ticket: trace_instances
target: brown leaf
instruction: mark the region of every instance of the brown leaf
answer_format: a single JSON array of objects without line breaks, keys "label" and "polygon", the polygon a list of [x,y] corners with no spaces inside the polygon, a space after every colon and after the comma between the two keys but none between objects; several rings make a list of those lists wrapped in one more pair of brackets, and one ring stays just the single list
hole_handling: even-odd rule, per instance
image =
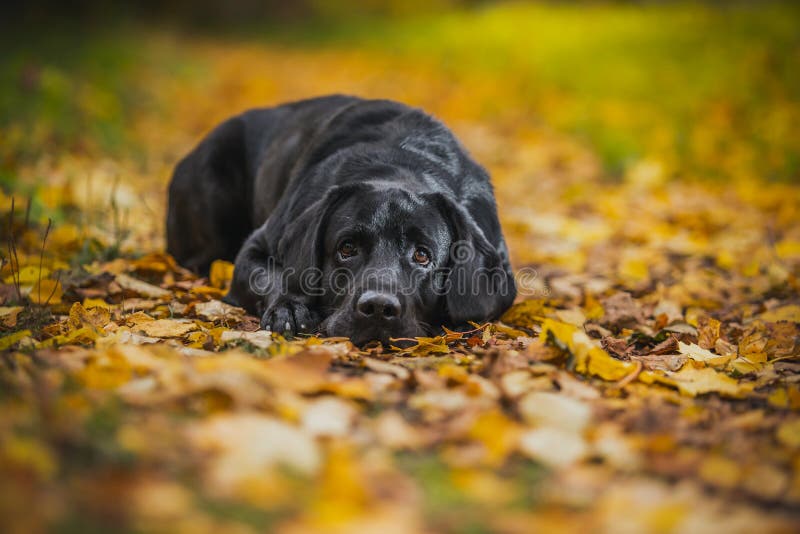
[{"label": "brown leaf", "polygon": [[670,335],[669,337],[649,350],[647,354],[651,355],[673,354],[678,352],[678,338],[674,335]]},{"label": "brown leaf", "polygon": [[137,279],[123,273],[116,274],[115,281],[122,288],[142,297],[157,299],[164,299],[170,297],[171,293],[169,291]]},{"label": "brown leaf", "polygon": [[612,337],[605,337],[601,340],[602,346],[605,350],[621,359],[629,359],[632,352],[632,346],[630,349],[626,340]]},{"label": "brown leaf", "polygon": [[17,320],[18,315],[24,308],[20,306],[16,306],[12,307],[0,307],[0,323],[7,327],[11,327],[16,326]]},{"label": "brown leaf", "polygon": [[76,329],[87,326],[99,330],[106,326],[111,321],[111,315],[109,310],[101,307],[97,307],[87,310],[79,303],[75,302],[70,309],[68,323],[70,329]]},{"label": "brown leaf", "polygon": [[706,317],[701,317],[698,327],[698,339],[697,344],[704,349],[713,349],[720,334],[720,330],[721,322],[715,319]]},{"label": "brown leaf", "polygon": [[635,300],[631,297],[630,293],[624,292],[619,292],[603,300],[602,303],[605,313],[601,321],[601,323],[607,326],[616,328],[618,330],[624,328],[633,328],[643,323],[645,319],[643,310]]}]

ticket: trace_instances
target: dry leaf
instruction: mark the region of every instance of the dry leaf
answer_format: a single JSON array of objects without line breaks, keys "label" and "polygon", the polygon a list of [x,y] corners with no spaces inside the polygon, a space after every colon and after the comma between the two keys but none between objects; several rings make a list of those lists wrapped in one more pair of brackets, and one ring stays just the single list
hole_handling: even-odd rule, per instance
[{"label": "dry leaf", "polygon": [[211,263],[209,278],[210,285],[215,288],[222,289],[227,289],[233,276],[234,266],[232,263],[222,260],[216,260]]},{"label": "dry leaf", "polygon": [[182,337],[188,333],[198,329],[197,325],[193,321],[185,319],[158,319],[160,320],[144,321],[133,327],[133,330],[138,333],[142,333],[147,336],[161,338]]},{"label": "dry leaf", "polygon": [[20,306],[15,306],[11,307],[0,307],[0,323],[7,327],[12,327],[16,326],[17,320],[18,315],[24,308]]},{"label": "dry leaf", "polygon": [[196,315],[204,319],[211,321],[237,321],[244,317],[245,313],[244,309],[230,305],[218,300],[212,300],[196,304],[194,308]]},{"label": "dry leaf", "polygon": [[692,397],[697,395],[709,393],[718,393],[725,396],[737,398],[741,398],[753,390],[753,383],[741,383],[725,374],[716,371],[710,368],[698,369],[687,363],[679,372],[667,373],[681,392]]},{"label": "dry leaf", "polygon": [[172,295],[169,291],[137,279],[123,273],[121,273],[116,275],[115,282],[121,287],[142,297],[154,299],[164,299],[168,298]]}]

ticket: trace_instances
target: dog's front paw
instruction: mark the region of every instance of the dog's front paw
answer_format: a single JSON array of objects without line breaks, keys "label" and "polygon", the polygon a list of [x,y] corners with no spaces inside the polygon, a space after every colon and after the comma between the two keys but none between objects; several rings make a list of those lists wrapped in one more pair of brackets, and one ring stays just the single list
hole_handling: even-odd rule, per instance
[{"label": "dog's front paw", "polygon": [[281,334],[285,336],[293,336],[300,333],[313,333],[319,324],[319,318],[317,314],[308,308],[305,304],[291,300],[282,300],[266,310],[262,316],[261,323],[261,328],[272,332]]}]

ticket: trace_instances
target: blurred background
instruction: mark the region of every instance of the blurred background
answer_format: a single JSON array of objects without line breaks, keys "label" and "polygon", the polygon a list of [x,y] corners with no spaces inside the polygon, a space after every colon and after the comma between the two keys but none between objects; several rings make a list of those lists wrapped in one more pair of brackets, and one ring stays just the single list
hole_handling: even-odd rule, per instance
[{"label": "blurred background", "polygon": [[[797,221],[796,188],[800,174],[800,6],[792,2],[517,2],[466,0],[234,1],[53,2],[37,0],[17,3],[5,9],[0,34],[0,187],[3,212],[9,210],[12,195],[33,220],[52,218],[73,263],[162,248],[165,188],[174,164],[216,123],[245,109],[334,92],[395,99],[421,107],[445,121],[492,174],[515,265],[546,263],[581,273],[591,266],[624,274],[628,281],[644,278],[650,244],[661,252],[667,242],[680,253],[709,252],[729,266],[737,257],[767,263],[772,252],[750,250],[763,241],[760,233],[733,238],[721,233],[730,222],[773,228],[771,240],[794,239],[776,231]],[[690,220],[701,212],[713,213],[712,223]],[[604,254],[612,243],[622,253]],[[768,223],[764,214],[780,218]]]}]

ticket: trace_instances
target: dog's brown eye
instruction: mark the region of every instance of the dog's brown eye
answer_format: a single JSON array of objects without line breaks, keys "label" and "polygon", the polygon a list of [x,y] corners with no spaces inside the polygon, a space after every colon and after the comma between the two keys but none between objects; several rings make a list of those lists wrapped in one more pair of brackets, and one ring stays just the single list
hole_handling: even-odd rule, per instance
[{"label": "dog's brown eye", "polygon": [[417,248],[414,252],[413,257],[413,261],[421,265],[426,265],[430,263],[430,256],[427,250],[421,248]]},{"label": "dog's brown eye", "polygon": [[357,249],[354,244],[350,241],[345,241],[340,244],[338,248],[338,252],[342,258],[349,258],[356,255],[358,253]]}]

